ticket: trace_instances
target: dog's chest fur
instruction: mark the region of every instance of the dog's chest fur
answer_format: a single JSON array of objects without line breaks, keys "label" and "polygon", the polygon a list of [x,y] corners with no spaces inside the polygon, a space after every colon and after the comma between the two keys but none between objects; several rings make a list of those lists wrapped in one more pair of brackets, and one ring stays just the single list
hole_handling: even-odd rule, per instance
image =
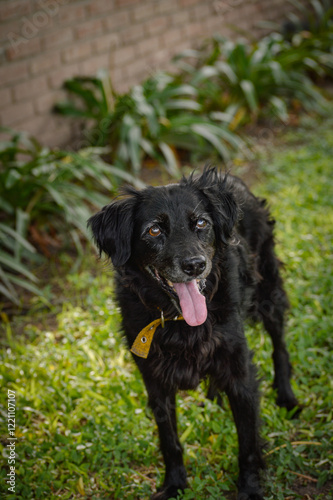
[{"label": "dog's chest fur", "polygon": [[[241,326],[244,319],[243,314],[250,309],[252,302],[254,279],[252,259],[240,236],[236,245],[216,254],[214,258],[213,270],[207,280],[205,290],[208,306],[208,319],[202,326],[192,327],[181,321],[167,321],[164,328],[160,326],[156,331],[148,358],[136,360],[141,371],[156,379],[165,386],[175,386],[183,390],[196,388],[201,380],[208,376],[227,381],[234,375],[240,375],[246,364],[239,361],[245,346],[245,340]],[[151,282],[146,282],[144,274],[139,271],[126,269],[116,275],[117,286],[116,291],[123,318],[123,330],[130,348],[141,329],[148,325],[151,321],[159,317],[161,308],[169,319],[178,314],[167,296],[157,287],[152,286]],[[235,311],[239,311],[239,322],[234,323]],[[232,359],[239,360],[233,363]]]}]

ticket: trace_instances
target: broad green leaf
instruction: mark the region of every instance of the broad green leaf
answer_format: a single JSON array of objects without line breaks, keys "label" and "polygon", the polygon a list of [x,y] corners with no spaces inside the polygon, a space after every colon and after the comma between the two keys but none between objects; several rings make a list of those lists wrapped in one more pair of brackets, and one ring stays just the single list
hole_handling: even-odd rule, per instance
[{"label": "broad green leaf", "polygon": [[318,0],[311,0],[311,4],[313,7],[319,20],[324,17],[325,13],[324,7],[320,1]]},{"label": "broad green leaf", "polygon": [[143,137],[142,136],[140,144],[142,148],[147,155],[151,157],[155,157],[156,153],[156,152],[154,149],[153,143],[149,140]]},{"label": "broad green leaf", "polygon": [[231,114],[226,112],[222,112],[216,111],[218,112],[213,112],[209,115],[212,120],[214,120],[226,123],[226,124],[230,123],[234,116],[234,114]]},{"label": "broad green leaf", "polygon": [[164,104],[166,109],[181,110],[187,110],[200,111],[201,107],[199,103],[195,101],[186,99],[173,99],[175,100],[171,100]]},{"label": "broad green leaf", "polygon": [[112,165],[108,165],[109,174],[124,180],[131,184],[132,184],[138,189],[143,189],[146,185],[139,179],[137,177],[122,169]]},{"label": "broad green leaf", "polygon": [[282,84],[286,77],[285,72],[283,71],[280,63],[276,61],[271,61],[268,63],[268,67],[270,67],[272,72],[272,73],[275,83],[279,85]]},{"label": "broad green leaf", "polygon": [[[8,226],[2,223],[0,223],[0,230],[7,233],[9,235],[14,239],[16,240],[24,247],[29,251],[35,253],[36,249],[23,237],[16,231]],[[1,236],[1,231],[0,234]]]},{"label": "broad green leaf", "polygon": [[48,192],[49,192],[56,204],[65,209],[66,209],[67,203],[65,199],[54,187],[49,184],[46,184],[45,186]]},{"label": "broad green leaf", "polygon": [[16,297],[17,296],[16,292],[9,279],[11,275],[10,272],[5,272],[3,268],[0,265],[0,278],[4,284],[6,288],[11,295]]},{"label": "broad green leaf", "polygon": [[294,5],[297,9],[298,10],[303,13],[303,15],[305,19],[308,15],[308,11],[307,7],[300,2],[301,1],[295,0],[289,0],[290,3]]},{"label": "broad green leaf", "polygon": [[234,70],[231,65],[224,61],[217,61],[215,65],[218,69],[220,74],[224,74],[229,80],[232,84],[236,84],[238,80],[237,76]]},{"label": "broad green leaf", "polygon": [[192,85],[198,85],[201,81],[212,78],[213,77],[218,75],[219,71],[217,65],[213,66],[204,66],[194,73],[193,79],[191,81]]},{"label": "broad green leaf", "polygon": [[193,85],[187,84],[181,84],[183,85],[178,85],[174,87],[170,86],[171,87],[167,89],[167,93],[166,91],[168,97],[177,97],[183,95],[197,96],[198,92],[198,91]]},{"label": "broad green leaf", "polygon": [[243,80],[239,83],[241,87],[246,100],[252,112],[256,113],[258,109],[258,105],[256,93],[254,86],[252,82],[248,80]]},{"label": "broad green leaf", "polygon": [[18,263],[15,259],[8,254],[7,254],[2,251],[0,251],[0,262],[9,269],[10,269],[24,275],[25,276],[31,280],[31,281],[36,282],[38,281],[36,277],[22,264]]},{"label": "broad green leaf", "polygon": [[33,293],[37,295],[43,295],[43,291],[38,288],[31,283],[18,277],[11,274],[11,275],[8,276],[9,280],[16,284],[17,285],[28,290]]},{"label": "broad green leaf", "polygon": [[0,196],[0,208],[5,212],[8,214],[14,214],[15,210],[12,204],[7,201],[4,197]]},{"label": "broad green leaf", "polygon": [[177,54],[174,56],[174,60],[177,60],[185,57],[194,58],[200,58],[200,54],[201,55],[199,50],[191,49],[186,49],[181,52]]},{"label": "broad green leaf", "polygon": [[88,111],[83,110],[79,109],[74,105],[70,102],[60,102],[55,105],[55,111],[64,115],[67,116],[79,118],[87,118],[87,119],[96,117],[95,116],[95,114]]},{"label": "broad green leaf", "polygon": [[192,422],[191,424],[187,426],[187,427],[183,433],[180,437],[179,440],[181,444],[183,444],[187,441],[186,440],[190,435],[195,427],[195,422]]},{"label": "broad green leaf", "polygon": [[223,146],[221,139],[208,128],[207,125],[201,124],[195,124],[191,126],[191,128],[194,132],[205,139],[214,146],[214,148],[218,151],[220,155],[225,161],[229,159],[229,154],[227,150],[228,149]]},{"label": "broad green leaf", "polygon": [[134,173],[138,173],[141,168],[141,153],[140,155],[141,130],[139,126],[135,125],[130,128],[128,135],[128,140],[129,156]]},{"label": "broad green leaf", "polygon": [[[20,235],[22,239],[25,239],[25,237],[27,233],[28,226],[30,218],[29,214],[23,211],[19,208],[16,211],[16,232]],[[21,242],[17,239],[16,238],[14,248],[14,252],[15,258],[20,262],[22,246]]]},{"label": "broad green leaf", "polygon": [[132,91],[132,97],[136,104],[136,110],[139,114],[146,118],[152,135],[156,135],[159,129],[159,125],[154,107],[148,102],[143,92],[142,86],[136,85]]},{"label": "broad green leaf", "polygon": [[288,122],[288,112],[286,104],[282,99],[275,96],[271,97],[270,102],[272,106],[274,111],[281,120],[286,123]]},{"label": "broad green leaf", "polygon": [[11,189],[21,178],[22,177],[19,171],[13,168],[10,168],[6,177],[5,185],[6,189]]},{"label": "broad green leaf", "polygon": [[179,170],[177,159],[171,147],[167,144],[163,142],[159,142],[159,148],[160,148],[162,152],[166,162],[165,165],[169,173],[174,176],[178,176]]},{"label": "broad green leaf", "polygon": [[244,141],[236,134],[231,131],[230,131],[223,127],[220,127],[212,128],[216,126],[211,126],[211,129],[211,130],[224,139],[232,145],[236,150],[244,146]]},{"label": "broad green leaf", "polygon": [[8,288],[4,286],[0,283],[0,294],[2,294],[9,299],[9,300],[17,305],[19,305],[19,301],[17,295],[14,295]]}]

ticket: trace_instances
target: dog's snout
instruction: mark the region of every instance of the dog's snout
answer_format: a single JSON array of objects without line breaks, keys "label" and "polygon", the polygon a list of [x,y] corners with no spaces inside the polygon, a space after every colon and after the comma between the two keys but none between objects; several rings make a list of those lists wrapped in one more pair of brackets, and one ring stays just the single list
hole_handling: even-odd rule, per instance
[{"label": "dog's snout", "polygon": [[182,260],[181,265],[183,272],[192,277],[196,277],[198,276],[205,270],[206,266],[206,261],[205,257],[201,256],[197,256],[195,257],[187,258]]}]

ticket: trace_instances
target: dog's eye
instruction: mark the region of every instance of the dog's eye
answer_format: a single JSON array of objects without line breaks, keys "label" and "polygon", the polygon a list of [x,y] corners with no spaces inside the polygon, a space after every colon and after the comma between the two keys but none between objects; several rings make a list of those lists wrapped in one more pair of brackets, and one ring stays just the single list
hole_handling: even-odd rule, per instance
[{"label": "dog's eye", "polygon": [[200,217],[197,221],[196,226],[197,229],[202,229],[206,227],[207,225],[207,221],[205,219],[201,218]]},{"label": "dog's eye", "polygon": [[149,235],[155,237],[160,235],[161,234],[161,230],[160,229],[157,225],[152,226],[149,230]]}]

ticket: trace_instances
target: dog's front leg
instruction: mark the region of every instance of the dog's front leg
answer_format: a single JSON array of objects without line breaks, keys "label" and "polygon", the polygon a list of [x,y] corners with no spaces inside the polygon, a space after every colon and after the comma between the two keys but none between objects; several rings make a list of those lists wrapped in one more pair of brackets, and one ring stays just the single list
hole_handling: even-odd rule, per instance
[{"label": "dog's front leg", "polygon": [[226,390],[236,425],[239,445],[239,464],[238,495],[237,500],[263,500],[262,490],[260,484],[260,472],[264,467],[264,463],[261,452],[262,444],[259,432],[259,404],[258,383],[256,379],[256,373],[254,365],[248,359],[248,366],[247,375],[238,379],[234,379]]},{"label": "dog's front leg", "polygon": [[186,471],[184,466],[182,449],[177,432],[176,409],[176,390],[166,391],[152,383],[146,383],[149,399],[149,404],[153,411],[158,428],[159,433],[160,445],[164,460],[166,469],[164,482],[161,488],[152,496],[152,500],[166,500],[170,498],[176,498],[179,490],[183,491],[187,485],[186,476]]}]

